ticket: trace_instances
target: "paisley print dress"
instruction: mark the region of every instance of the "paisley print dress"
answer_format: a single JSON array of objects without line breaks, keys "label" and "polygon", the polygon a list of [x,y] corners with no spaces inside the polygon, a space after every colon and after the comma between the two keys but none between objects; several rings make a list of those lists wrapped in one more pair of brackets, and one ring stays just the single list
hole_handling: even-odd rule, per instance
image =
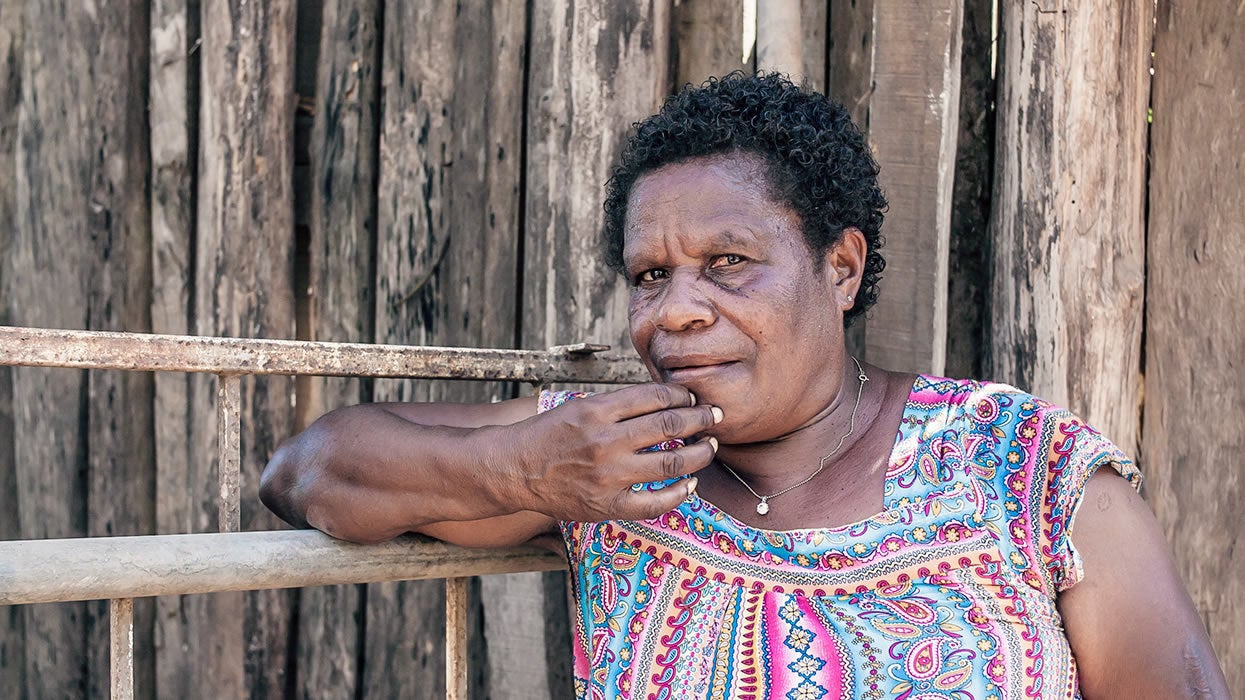
[{"label": "paisley print dress", "polygon": [[[574,682],[578,698],[803,700],[869,698],[1009,700],[1023,698],[1079,698],[1076,669],[1055,604],[1056,595],[1081,579],[1081,563],[1068,535],[1086,481],[1099,466],[1110,465],[1139,486],[1138,470],[1114,445],[1068,412],[1009,386],[920,376],[911,389],[885,477],[884,511],[866,520],[836,528],[776,532],[749,527],[695,495],[675,510],[649,521],[565,522],[561,524],[572,572],[575,605]],[[549,410],[581,394],[545,392],[540,410]]]}]

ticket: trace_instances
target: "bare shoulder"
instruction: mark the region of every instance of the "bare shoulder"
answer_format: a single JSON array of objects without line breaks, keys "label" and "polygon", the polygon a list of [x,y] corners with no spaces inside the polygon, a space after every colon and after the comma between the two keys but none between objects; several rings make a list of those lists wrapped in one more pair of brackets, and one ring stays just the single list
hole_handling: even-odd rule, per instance
[{"label": "bare shoulder", "polygon": [[1077,663],[1084,697],[1228,698],[1225,680],[1200,618],[1184,586],[1158,521],[1130,483],[1110,469],[1100,469],[1089,481],[1070,535],[1084,562],[1084,579],[1059,595],[1058,604]]}]

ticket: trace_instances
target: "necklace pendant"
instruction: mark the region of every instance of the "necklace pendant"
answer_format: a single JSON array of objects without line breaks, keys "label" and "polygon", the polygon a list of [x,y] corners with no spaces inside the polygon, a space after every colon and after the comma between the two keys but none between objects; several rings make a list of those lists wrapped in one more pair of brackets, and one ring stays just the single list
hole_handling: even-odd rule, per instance
[{"label": "necklace pendant", "polygon": [[769,512],[770,508],[767,502],[767,498],[762,498],[756,507],[756,512],[760,515],[764,516]]}]

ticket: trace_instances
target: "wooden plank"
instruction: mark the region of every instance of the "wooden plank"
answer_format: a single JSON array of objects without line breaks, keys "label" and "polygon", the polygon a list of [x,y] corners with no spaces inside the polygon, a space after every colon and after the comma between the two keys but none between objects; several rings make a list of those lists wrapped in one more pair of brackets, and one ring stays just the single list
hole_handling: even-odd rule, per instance
[{"label": "wooden plank", "polygon": [[874,9],[873,93],[870,98],[869,142],[881,166],[880,182],[891,203],[883,230],[887,267],[879,301],[869,314],[867,340],[869,361],[897,370],[942,373],[945,365],[947,278],[951,198],[958,128],[962,0],[877,2]]},{"label": "wooden plank", "polygon": [[993,72],[994,31],[992,25],[994,0],[964,0],[963,42],[961,54],[961,80],[958,133],[949,246],[946,374],[953,377],[983,377],[988,345],[990,245],[989,222],[995,123],[993,106],[995,91]]},{"label": "wooden plank", "polygon": [[[95,238],[108,233],[90,207],[98,167],[122,164],[126,145],[100,142],[93,122],[98,106],[109,98],[95,90],[96,80],[106,80],[96,60],[104,36],[91,13],[78,4],[26,3],[22,88],[18,133],[16,230],[12,244],[9,301],[13,322],[69,328],[87,327]],[[13,371],[14,441],[21,533],[22,538],[70,537],[87,535],[87,437],[88,385],[85,371],[22,369]],[[86,604],[24,607],[26,678],[25,694],[34,697],[82,697],[88,694]]]},{"label": "wooden plank", "polygon": [[802,43],[803,36],[801,0],[767,0],[756,5],[756,48],[757,70],[783,73],[788,74],[797,85],[804,77],[804,53]]},{"label": "wooden plank", "polygon": [[828,6],[826,0],[772,0],[757,4],[756,49],[757,69],[788,74],[796,84],[806,84],[814,90],[823,90],[825,85],[828,17]]},{"label": "wooden plank", "polygon": [[[23,37],[24,3],[0,3],[0,221],[14,222],[17,215],[17,153],[18,119],[22,90]],[[0,367],[0,540],[20,539],[19,497],[14,456],[14,417],[12,369]],[[25,684],[24,612],[19,607],[0,608],[0,688],[23,689]],[[0,226],[0,324],[11,322],[7,286],[11,277],[11,250],[15,235],[13,225]]]},{"label": "wooden plank", "polygon": [[[150,13],[150,91],[152,242],[152,328],[154,332],[184,334],[194,333],[195,245],[200,68],[200,6],[198,0],[153,0]],[[214,529],[216,513],[211,437],[213,428],[202,425],[192,407],[207,405],[203,394],[195,404],[194,391],[214,393],[210,378],[198,378],[176,373],[156,373],[155,381],[154,424],[156,457],[156,531],[163,533],[207,532]],[[203,697],[206,687],[219,688],[221,693],[239,695],[243,686],[241,661],[232,657],[241,637],[241,594],[161,597],[156,602],[156,697]],[[215,416],[214,407],[206,415]]]},{"label": "wooden plank", "polygon": [[1054,7],[1001,3],[997,142],[1008,146],[997,150],[994,185],[991,338],[992,375],[1075,410],[1131,454],[1137,448],[1140,394],[1139,364],[1144,280],[1144,206],[1146,114],[1149,85],[1148,65],[1151,47],[1152,3],[1147,0],[1055,3]]},{"label": "wooden plank", "polygon": [[674,24],[676,35],[676,88],[690,83],[698,85],[711,76],[721,76],[747,67],[743,62],[743,0],[683,0],[674,7]]},{"label": "wooden plank", "polygon": [[[827,90],[829,95],[844,104],[856,125],[867,135],[869,131],[871,102],[874,88],[874,50],[874,0],[830,0],[828,4],[829,19],[826,78]],[[847,330],[845,339],[849,353],[863,362],[867,356],[867,321],[859,317]]]},{"label": "wooden plank", "polygon": [[[383,105],[379,170],[375,331],[377,342],[505,347],[514,344],[517,279],[522,103],[526,8],[518,3],[453,2],[386,4],[381,85]],[[430,698],[444,696],[444,587],[438,583],[373,585],[367,592],[366,659],[362,684],[367,695]],[[466,385],[388,380],[375,382],[376,400],[491,401],[511,396],[511,388],[499,383]],[[546,690],[529,697],[549,696]]]},{"label": "wooden plank", "polygon": [[[202,61],[196,267],[195,330],[198,334],[287,338],[294,336],[292,156],[293,111],[294,3],[260,3],[236,1],[202,4]],[[221,664],[193,664],[191,688],[211,688],[215,695],[265,697],[286,693],[292,593],[283,591],[264,591],[245,595],[244,615],[214,619],[222,628],[196,630],[212,636],[190,649],[196,654],[215,641]],[[277,527],[279,522],[257,499],[258,475],[279,441],[291,434],[293,425],[293,380],[285,377],[249,378],[242,381],[242,529]],[[193,406],[197,421],[193,461],[212,464],[215,452],[214,391],[200,378],[192,382]],[[216,485],[196,497],[216,503]],[[242,620],[241,634],[234,637],[238,618]]]},{"label": "wooden plank", "polygon": [[[100,144],[82,153],[88,179],[90,247],[81,273],[88,277],[87,327],[93,330],[143,332],[151,329],[151,217],[148,198],[149,164],[149,130],[146,118],[147,90],[148,5],[140,0],[124,0],[97,14],[85,8],[79,21],[94,28],[97,38],[90,54],[93,70],[85,144]],[[154,384],[150,374],[125,372],[90,372],[87,376],[87,535],[94,536],[150,534],[155,528],[155,473],[152,405]],[[110,613],[106,600],[87,605],[88,697],[104,697],[110,689]],[[148,698],[154,695],[153,602],[144,600],[130,606],[132,654],[139,671],[131,676],[136,697]]]},{"label": "wooden plank", "polygon": [[[381,0],[332,0],[323,5],[310,153],[310,327],[313,340],[368,342],[373,340],[373,300],[379,100]],[[363,653],[364,587],[355,585],[308,588],[300,591],[297,654],[296,696],[306,698],[355,698]],[[356,378],[310,378],[299,406],[309,420],[329,410],[371,398],[371,384]]]},{"label": "wooden plank", "polygon": [[[627,327],[626,283],[603,264],[601,253],[603,188],[630,125],[654,112],[670,89],[671,6],[667,1],[578,2],[536,3],[533,7],[528,99],[524,250],[520,341],[524,347],[540,347],[579,340],[608,344],[621,351],[632,352]],[[539,591],[529,585],[515,593],[545,604],[539,614],[486,616],[485,625],[508,619],[525,621],[507,633],[524,639],[533,636],[521,658],[537,667],[547,658],[549,697],[568,697],[572,694],[567,647],[570,635],[565,575],[546,575]],[[501,632],[490,632],[490,665],[493,639]],[[519,677],[517,667],[505,671]],[[484,581],[486,600],[489,582]]]},{"label": "wooden plank", "polygon": [[829,0],[801,0],[801,27],[802,31],[801,48],[802,67],[801,72],[809,87],[818,91],[825,91],[827,84],[827,70],[829,15]]},{"label": "wooden plank", "polygon": [[1235,698],[1245,696],[1245,641],[1239,631],[1245,622],[1245,554],[1234,549],[1245,524],[1239,504],[1245,496],[1245,472],[1240,459],[1245,443],[1237,424],[1245,411],[1245,386],[1241,382],[1245,343],[1240,331],[1245,325],[1245,284],[1239,271],[1245,266],[1245,186],[1239,174],[1245,169],[1245,76],[1245,26],[1238,3],[1161,3],[1156,24],[1147,265],[1143,463],[1147,477],[1146,493],[1171,542],[1175,558],[1206,625]]}]

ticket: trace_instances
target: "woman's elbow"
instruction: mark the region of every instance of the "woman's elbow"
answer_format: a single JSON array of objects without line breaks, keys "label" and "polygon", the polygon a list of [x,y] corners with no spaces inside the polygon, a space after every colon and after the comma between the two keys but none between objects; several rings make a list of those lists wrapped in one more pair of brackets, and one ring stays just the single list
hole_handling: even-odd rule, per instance
[{"label": "woman's elbow", "polygon": [[332,472],[334,432],[339,421],[328,413],[303,432],[283,442],[270,458],[261,475],[259,487],[260,501],[286,522],[298,528],[306,528],[316,525],[308,516],[313,504],[327,497],[331,499],[334,489]]}]

